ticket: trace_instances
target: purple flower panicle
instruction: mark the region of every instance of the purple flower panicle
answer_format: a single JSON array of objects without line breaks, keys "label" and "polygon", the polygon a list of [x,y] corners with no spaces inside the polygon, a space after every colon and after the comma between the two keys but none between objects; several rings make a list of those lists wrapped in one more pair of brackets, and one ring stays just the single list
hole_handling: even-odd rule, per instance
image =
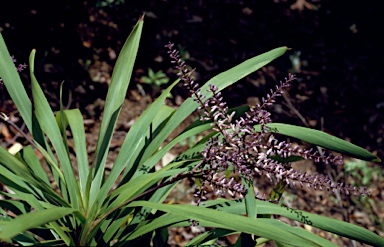
[{"label": "purple flower panicle", "polygon": [[[195,193],[195,203],[198,205],[206,200],[207,189],[211,188],[219,195],[229,194],[234,197],[243,197],[247,192],[243,184],[232,176],[226,176],[224,172],[231,168],[233,173],[239,174],[243,179],[252,180],[258,176],[265,176],[273,182],[277,183],[282,181],[293,187],[297,185],[301,187],[306,186],[315,190],[341,191],[347,194],[362,195],[369,195],[368,188],[359,188],[341,183],[333,183],[326,175],[312,174],[294,170],[289,163],[282,163],[273,158],[275,155],[285,158],[292,156],[299,156],[304,159],[330,164],[343,165],[343,157],[322,154],[317,151],[302,149],[284,141],[278,141],[268,130],[267,124],[271,122],[270,113],[266,108],[274,103],[277,97],[282,95],[296,78],[294,75],[290,74],[265,97],[262,102],[249,110],[244,116],[237,119],[233,119],[235,112],[229,114],[227,105],[216,85],[210,85],[207,91],[213,95],[208,99],[202,94],[199,86],[192,78],[192,71],[188,69],[184,61],[180,59],[179,52],[173,48],[174,44],[170,43],[166,46],[168,49],[168,53],[178,72],[177,74],[191,94],[193,98],[199,105],[198,109],[202,111],[201,121],[212,121],[212,129],[219,133],[207,142],[202,154],[203,158],[202,163],[198,166],[201,171],[202,184]],[[260,130],[256,131],[254,125],[260,125]]]}]

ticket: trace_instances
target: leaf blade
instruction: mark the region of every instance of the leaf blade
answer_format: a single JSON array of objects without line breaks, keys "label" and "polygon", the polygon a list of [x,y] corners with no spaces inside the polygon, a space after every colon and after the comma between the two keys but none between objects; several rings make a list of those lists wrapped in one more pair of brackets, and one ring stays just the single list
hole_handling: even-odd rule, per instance
[{"label": "leaf blade", "polygon": [[130,80],[139,45],[139,43],[143,25],[143,17],[141,17],[133,29],[126,41],[119,55],[112,75],[110,87],[108,91],[105,104],[105,108],[103,114],[103,118],[100,129],[99,136],[95,152],[95,157],[93,161],[94,171],[94,178],[92,182],[89,202],[89,206],[93,204],[100,190],[103,177],[106,158],[116,122],[121,109]]},{"label": "leaf blade", "polygon": [[191,205],[169,205],[154,203],[143,201],[136,201],[129,204],[128,206],[142,206],[154,208],[169,213],[194,219],[199,221],[200,225],[216,227],[237,231],[245,232],[251,234],[279,241],[283,243],[300,246],[337,246],[332,243],[318,236],[300,228],[291,227],[277,220],[259,218],[255,220],[245,217],[206,208],[198,207]]},{"label": "leaf blade", "polygon": [[[346,141],[318,130],[302,127],[293,125],[278,123],[270,123],[266,125],[268,127],[268,131],[294,137],[299,139],[327,149],[335,151],[349,156],[368,161],[375,162],[381,162],[380,158],[377,157],[368,151],[364,149]],[[256,130],[260,130],[260,124],[254,127]]]},{"label": "leaf blade", "polygon": [[24,122],[29,130],[32,131],[32,104],[21,81],[20,77],[17,72],[14,64],[11,59],[11,55],[9,53],[2,35],[0,32],[0,77],[3,81],[6,87],[8,92],[16,106],[22,117]]},{"label": "leaf blade", "polygon": [[142,143],[147,135],[148,135],[149,129],[153,119],[164,103],[166,96],[171,90],[178,82],[180,80],[177,80],[164,91],[159,98],[156,99],[141,115],[130,129],[124,140],[123,144],[117,157],[114,163],[114,165],[108,177],[104,183],[102,187],[98,196],[99,201],[104,200],[109,191],[123,170],[125,167],[126,169],[125,174],[129,172],[133,165],[133,160],[136,158],[135,153],[137,156],[139,152],[137,150],[141,148]]},{"label": "leaf blade", "polygon": [[55,117],[51,108],[39,84],[38,83],[34,73],[34,66],[35,50],[33,50],[30,55],[29,62],[30,60],[30,73],[32,85],[32,95],[34,103],[36,117],[41,127],[41,128],[48,137],[52,144],[60,161],[64,176],[64,182],[58,182],[61,190],[63,191],[64,197],[68,197],[64,191],[67,190],[69,195],[69,199],[75,208],[79,207],[80,191],[76,179],[72,164],[71,164],[68,151],[62,139],[61,133]]},{"label": "leaf blade", "polygon": [[[365,228],[346,222],[316,214],[310,213],[304,211],[286,207],[264,201],[258,200],[257,205],[257,212],[260,214],[269,214],[280,215],[323,230],[352,239],[374,246],[384,246],[384,238],[379,236]],[[207,201],[205,206],[222,211],[238,214],[245,214],[246,212],[244,200],[233,200],[219,199],[215,201]]]},{"label": "leaf blade", "polygon": [[30,213],[21,215],[16,218],[12,221],[11,221],[1,229],[0,234],[0,239],[9,240],[20,233],[33,228],[38,227],[45,224],[59,219],[69,214],[73,213],[78,210],[73,208],[55,207],[56,208],[51,208]]},{"label": "leaf blade", "polygon": [[86,192],[85,193],[87,179],[89,172],[88,162],[88,158],[86,146],[86,139],[85,134],[84,123],[83,118],[78,108],[71,110],[64,110],[64,114],[65,114],[72,132],[75,148],[77,163],[79,174],[80,186],[80,190],[84,199]]}]

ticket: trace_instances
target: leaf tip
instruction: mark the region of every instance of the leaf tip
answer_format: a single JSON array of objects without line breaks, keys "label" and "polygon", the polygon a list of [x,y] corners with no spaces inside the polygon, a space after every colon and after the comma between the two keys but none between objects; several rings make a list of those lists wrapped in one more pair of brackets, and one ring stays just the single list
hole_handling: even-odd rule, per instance
[{"label": "leaf tip", "polygon": [[372,159],[373,162],[379,163],[384,165],[384,160],[383,162],[380,158],[376,157],[373,161]]}]

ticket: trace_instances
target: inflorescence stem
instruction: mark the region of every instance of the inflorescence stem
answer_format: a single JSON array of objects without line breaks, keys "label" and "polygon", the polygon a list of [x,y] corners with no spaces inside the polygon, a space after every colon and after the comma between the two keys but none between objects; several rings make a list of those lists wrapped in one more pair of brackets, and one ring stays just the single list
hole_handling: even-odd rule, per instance
[{"label": "inflorescence stem", "polygon": [[[198,109],[203,111],[200,120],[205,121],[212,121],[212,129],[218,133],[207,142],[206,147],[202,153],[204,159],[200,165],[204,184],[195,192],[196,205],[205,200],[206,189],[210,187],[223,195],[227,192],[233,196],[244,196],[247,192],[243,184],[232,176],[227,176],[223,173],[230,169],[235,173],[247,180],[252,180],[257,176],[265,175],[273,182],[278,183],[282,181],[291,186],[298,184],[302,187],[306,184],[308,188],[335,191],[364,195],[369,194],[368,188],[358,188],[340,183],[333,183],[326,175],[310,174],[292,169],[289,163],[280,162],[272,157],[279,156],[284,159],[294,155],[317,162],[340,165],[344,163],[341,156],[326,155],[300,148],[284,141],[278,141],[268,130],[267,124],[271,122],[270,114],[266,108],[274,104],[277,97],[282,95],[296,78],[293,74],[289,74],[287,78],[267,94],[266,98],[262,98],[262,103],[249,110],[244,116],[233,120],[235,112],[228,114],[228,108],[217,86],[209,85],[208,92],[213,94],[208,98],[202,94],[199,85],[193,80],[192,75],[193,70],[188,69],[185,62],[179,56],[179,52],[173,48],[175,44],[169,43],[164,47],[168,48],[168,53],[178,72],[177,74],[191,94],[194,99],[199,105]],[[260,125],[261,131],[256,131],[254,125]]]}]

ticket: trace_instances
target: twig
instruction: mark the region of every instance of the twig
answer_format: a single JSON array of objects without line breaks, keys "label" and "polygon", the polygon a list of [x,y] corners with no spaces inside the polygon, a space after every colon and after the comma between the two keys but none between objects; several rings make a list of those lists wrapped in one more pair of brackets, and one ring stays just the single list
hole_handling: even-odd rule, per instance
[{"label": "twig", "polygon": [[16,129],[26,140],[38,150],[39,150],[38,146],[35,143],[33,139],[32,139],[19,128],[14,122],[10,121],[9,117],[4,113],[2,112],[0,112],[0,119],[7,123]]},{"label": "twig", "polygon": [[293,113],[295,113],[304,124],[305,126],[309,127],[309,125],[307,121],[306,120],[294,106],[288,96],[289,95],[287,91],[286,90],[282,96],[283,96],[285,100],[288,105],[288,106]]}]

